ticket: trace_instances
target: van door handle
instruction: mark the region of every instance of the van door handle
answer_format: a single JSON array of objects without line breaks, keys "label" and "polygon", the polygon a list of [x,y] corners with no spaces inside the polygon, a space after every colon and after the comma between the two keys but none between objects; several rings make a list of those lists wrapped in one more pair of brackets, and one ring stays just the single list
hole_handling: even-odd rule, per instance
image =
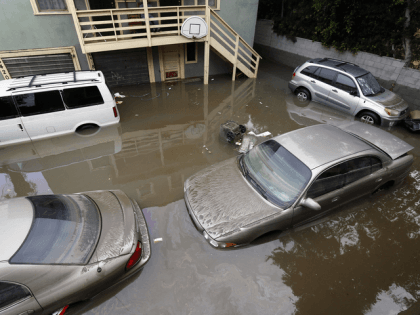
[{"label": "van door handle", "polygon": [[334,89],[332,91],[336,93],[338,93],[338,91]]},{"label": "van door handle", "polygon": [[312,83],[316,83],[317,82],[313,80],[309,81]]},{"label": "van door handle", "polygon": [[18,125],[23,132],[23,128],[22,124],[18,124]]}]

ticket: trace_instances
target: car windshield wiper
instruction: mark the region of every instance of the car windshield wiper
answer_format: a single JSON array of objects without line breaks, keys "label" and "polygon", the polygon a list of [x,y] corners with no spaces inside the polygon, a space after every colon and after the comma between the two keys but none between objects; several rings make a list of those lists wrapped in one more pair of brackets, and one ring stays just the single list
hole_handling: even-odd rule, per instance
[{"label": "car windshield wiper", "polygon": [[247,176],[249,172],[247,169],[247,168],[243,160],[244,159],[244,155],[242,155],[239,159],[239,165],[244,176]]},{"label": "car windshield wiper", "polygon": [[257,181],[253,179],[251,175],[250,176],[249,172],[247,176],[249,180],[253,185],[260,193],[266,200],[268,200],[267,193],[267,192]]}]

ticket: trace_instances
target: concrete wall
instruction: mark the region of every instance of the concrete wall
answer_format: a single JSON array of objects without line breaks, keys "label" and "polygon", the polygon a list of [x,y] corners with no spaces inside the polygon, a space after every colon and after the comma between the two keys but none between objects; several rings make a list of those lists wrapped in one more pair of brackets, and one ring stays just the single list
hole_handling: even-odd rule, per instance
[{"label": "concrete wall", "polygon": [[[0,0],[0,26],[1,32],[0,51],[27,49],[45,48],[49,48],[71,46],[75,46],[82,70],[87,70],[89,69],[86,57],[81,51],[79,43],[71,15],[45,15],[47,16],[34,15],[32,7],[29,0]],[[1,75],[0,80],[4,80]]]},{"label": "concrete wall", "polygon": [[224,21],[231,27],[252,47],[254,43],[255,29],[257,20],[258,4],[258,0],[220,0],[221,5],[220,11],[214,11],[219,14]]},{"label": "concrete wall", "polygon": [[258,20],[256,27],[254,48],[265,58],[294,67],[297,67],[309,59],[326,57],[338,59],[356,64],[372,73],[384,87],[390,89],[394,83],[393,91],[400,94],[409,104],[420,108],[420,71],[404,67],[404,61],[388,57],[383,57],[373,54],[365,52],[358,52],[356,55],[349,52],[340,53],[333,48],[325,48],[321,43],[306,39],[300,38],[296,38],[296,44],[289,40],[284,36],[279,36],[272,31],[272,21],[268,20]]}]

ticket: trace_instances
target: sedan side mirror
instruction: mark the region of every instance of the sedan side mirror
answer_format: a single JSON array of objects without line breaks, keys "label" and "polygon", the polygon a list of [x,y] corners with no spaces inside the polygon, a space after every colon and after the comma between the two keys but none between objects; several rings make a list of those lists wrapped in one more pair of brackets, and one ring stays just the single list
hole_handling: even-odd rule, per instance
[{"label": "sedan side mirror", "polygon": [[302,199],[299,204],[300,205],[315,211],[317,211],[321,210],[321,208],[320,204],[316,202],[316,201],[311,198],[305,198],[307,199]]},{"label": "sedan side mirror", "polygon": [[352,90],[348,93],[353,96],[358,96],[358,94],[357,90]]}]

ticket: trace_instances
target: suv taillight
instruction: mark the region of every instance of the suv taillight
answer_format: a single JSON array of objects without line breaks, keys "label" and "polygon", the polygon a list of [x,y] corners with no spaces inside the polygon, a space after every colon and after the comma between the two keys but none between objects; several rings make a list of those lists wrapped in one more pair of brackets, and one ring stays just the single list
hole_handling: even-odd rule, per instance
[{"label": "suv taillight", "polygon": [[113,107],[114,117],[118,117],[118,115],[116,107],[115,106]]},{"label": "suv taillight", "polygon": [[141,256],[141,244],[139,240],[138,242],[135,251],[130,258],[127,264],[126,265],[126,271],[127,271],[133,267],[140,260]]}]

